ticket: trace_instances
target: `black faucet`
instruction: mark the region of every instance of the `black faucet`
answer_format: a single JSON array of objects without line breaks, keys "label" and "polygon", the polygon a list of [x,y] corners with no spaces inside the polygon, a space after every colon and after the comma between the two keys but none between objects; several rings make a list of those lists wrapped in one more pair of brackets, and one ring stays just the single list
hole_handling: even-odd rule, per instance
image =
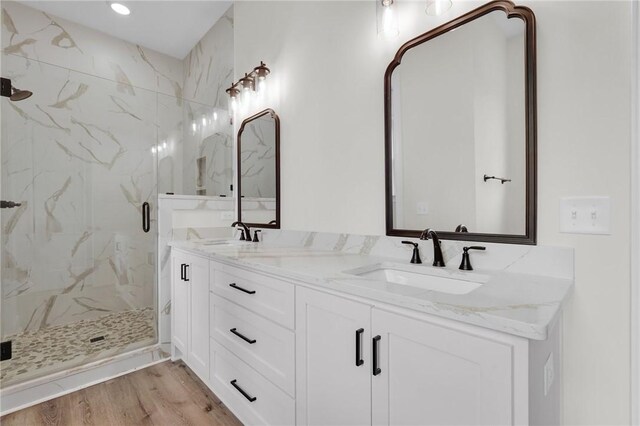
[{"label": "black faucet", "polygon": [[410,241],[402,241],[402,244],[408,244],[413,245],[413,249],[412,256],[410,263],[415,264],[421,264],[422,262],[420,257],[419,248],[418,244]]},{"label": "black faucet", "polygon": [[251,241],[251,237],[250,230],[244,223],[240,221],[236,221],[231,224],[232,227],[240,226],[244,228],[244,230],[241,235],[240,240],[244,241],[245,240],[245,236],[246,234],[246,239],[247,241]]},{"label": "black faucet", "polygon": [[253,240],[251,241],[255,242],[259,242],[260,241],[258,236],[258,232],[263,232],[260,230],[255,230],[254,233]]},{"label": "black faucet", "polygon": [[456,227],[455,232],[460,233],[468,233],[468,229],[465,224],[460,224]]},{"label": "black faucet", "polygon": [[420,240],[429,240],[429,239],[433,240],[434,252],[434,257],[433,266],[438,267],[445,267],[445,263],[443,257],[440,240],[437,234],[434,230],[430,229],[425,229],[420,236]]},{"label": "black faucet", "polygon": [[473,270],[473,268],[470,262],[470,257],[468,251],[471,250],[486,250],[486,247],[482,246],[472,246],[470,247],[463,247],[463,254],[461,263],[459,267],[460,270],[464,270],[469,271]]}]

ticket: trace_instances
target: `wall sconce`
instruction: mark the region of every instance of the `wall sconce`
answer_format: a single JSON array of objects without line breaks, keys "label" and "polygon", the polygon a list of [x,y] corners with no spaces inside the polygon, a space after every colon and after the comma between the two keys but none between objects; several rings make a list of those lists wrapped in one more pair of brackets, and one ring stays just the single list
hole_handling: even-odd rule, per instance
[{"label": "wall sconce", "polygon": [[376,7],[377,22],[378,36],[381,38],[388,39],[397,37],[399,34],[399,30],[398,19],[394,4],[394,0],[376,0]]},{"label": "wall sconce", "polygon": [[[259,66],[255,67],[250,73],[245,73],[244,77],[240,78],[237,82],[232,84],[226,91],[229,96],[229,115],[232,124],[233,122],[233,118],[241,103],[246,107],[255,93],[263,93],[266,89],[266,77],[270,74],[270,70],[262,60]],[[242,95],[242,101],[238,98]]]},{"label": "wall sconce", "polygon": [[451,8],[452,4],[452,0],[427,0],[426,7],[425,11],[427,15],[434,16],[438,16],[446,12]]}]

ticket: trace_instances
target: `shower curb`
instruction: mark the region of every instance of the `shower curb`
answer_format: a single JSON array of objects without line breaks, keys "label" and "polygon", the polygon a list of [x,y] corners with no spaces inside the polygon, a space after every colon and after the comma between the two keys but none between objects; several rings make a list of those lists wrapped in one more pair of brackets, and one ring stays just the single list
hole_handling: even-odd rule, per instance
[{"label": "shower curb", "polygon": [[132,372],[170,359],[169,354],[162,349],[162,345],[156,344],[154,345],[139,349],[43,377],[16,384],[0,390],[0,417],[8,414],[76,391]]}]

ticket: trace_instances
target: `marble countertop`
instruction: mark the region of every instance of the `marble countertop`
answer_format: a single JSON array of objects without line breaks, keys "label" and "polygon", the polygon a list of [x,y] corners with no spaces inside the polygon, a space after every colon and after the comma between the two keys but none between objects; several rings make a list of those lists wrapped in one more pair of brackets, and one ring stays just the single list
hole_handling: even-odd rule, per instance
[{"label": "marble countertop", "polygon": [[467,294],[451,294],[357,276],[345,272],[379,263],[402,264],[399,259],[297,246],[281,246],[262,243],[235,243],[227,245],[211,240],[171,241],[171,247],[206,256],[213,260],[229,263],[303,282],[307,284],[364,298],[383,303],[458,321],[535,340],[545,340],[549,329],[559,315],[562,306],[573,290],[573,280],[497,270],[475,270],[471,272],[459,271],[456,263],[443,268],[436,268],[426,265],[409,265],[408,258],[405,267],[414,268],[428,268],[430,274],[453,278],[468,278],[469,274],[483,275],[486,282]]}]

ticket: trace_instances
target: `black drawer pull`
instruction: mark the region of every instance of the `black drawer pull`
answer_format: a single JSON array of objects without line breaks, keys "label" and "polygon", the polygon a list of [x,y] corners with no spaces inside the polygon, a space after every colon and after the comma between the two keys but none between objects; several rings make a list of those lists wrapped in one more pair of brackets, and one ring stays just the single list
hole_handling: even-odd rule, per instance
[{"label": "black drawer pull", "polygon": [[381,369],[379,367],[379,341],[381,340],[381,336],[380,335],[373,337],[373,348],[372,346],[373,354],[372,371],[374,376],[378,375],[381,373]]},{"label": "black drawer pull", "polygon": [[188,273],[187,273],[189,265],[190,264],[185,264],[184,273],[184,281],[188,282],[191,280],[188,277]]},{"label": "black drawer pull", "polygon": [[185,266],[187,266],[183,263],[182,265],[181,263],[181,280],[184,281],[185,279]]},{"label": "black drawer pull", "polygon": [[254,339],[250,339],[240,333],[235,330],[237,330],[236,328],[232,328],[231,330],[230,328],[230,332],[244,340],[250,344],[252,344],[256,343],[256,340]]},{"label": "black drawer pull", "polygon": [[253,397],[246,393],[241,387],[236,384],[237,380],[235,379],[229,383],[241,393],[245,398],[251,402],[253,402],[258,398],[254,397]]},{"label": "black drawer pull", "polygon": [[248,294],[254,294],[257,292],[252,290],[247,290],[243,288],[236,285],[236,283],[233,283],[229,284],[229,286],[237,290],[244,292]]},{"label": "black drawer pull", "polygon": [[359,366],[363,365],[364,361],[362,359],[362,333],[363,335],[365,329],[361,328],[357,330],[356,330],[355,334],[356,344],[356,355],[355,366]]}]

